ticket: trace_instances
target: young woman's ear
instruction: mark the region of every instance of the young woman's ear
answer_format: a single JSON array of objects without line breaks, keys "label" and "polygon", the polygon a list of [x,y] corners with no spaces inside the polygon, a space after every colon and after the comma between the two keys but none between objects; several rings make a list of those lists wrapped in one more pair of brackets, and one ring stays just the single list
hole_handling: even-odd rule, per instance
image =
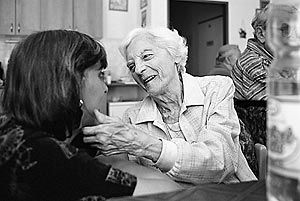
[{"label": "young woman's ear", "polygon": [[259,27],[256,28],[256,35],[257,39],[261,42],[260,43],[264,44],[266,41],[266,32],[263,28],[259,26]]}]

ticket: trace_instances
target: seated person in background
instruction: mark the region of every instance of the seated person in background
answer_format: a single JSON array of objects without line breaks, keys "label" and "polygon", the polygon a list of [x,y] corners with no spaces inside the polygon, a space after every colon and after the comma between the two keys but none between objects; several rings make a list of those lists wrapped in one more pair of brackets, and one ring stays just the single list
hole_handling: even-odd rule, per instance
[{"label": "seated person in background", "polygon": [[232,70],[232,78],[236,87],[235,98],[239,100],[267,100],[266,85],[267,71],[273,59],[272,53],[266,41],[266,26],[268,11],[267,13],[268,6],[260,12],[255,15],[253,19],[251,24],[254,30],[254,37],[248,40],[246,48],[237,61],[235,65]]},{"label": "seated person in background", "polygon": [[[86,150],[79,149],[66,142],[67,138],[73,135],[73,130],[79,127],[83,109],[91,114],[98,106],[107,88],[99,76],[101,72],[107,65],[106,54],[104,48],[89,36],[75,31],[56,30],[33,33],[16,45],[11,54],[8,65],[7,76],[7,83],[4,90],[3,105],[5,115],[1,116],[0,133],[0,194],[1,200],[43,201],[52,200],[66,201],[83,199],[93,200],[118,196],[137,195],[170,191],[179,189],[179,185],[164,175],[152,169],[142,167],[146,176],[153,172],[153,178],[151,179],[135,176],[104,164],[87,154]],[[136,168],[136,164],[132,163],[132,168]]]},{"label": "seated person in background", "polygon": [[240,57],[241,53],[241,52],[238,46],[237,45],[233,45],[227,44],[228,45],[224,45],[219,48],[216,59],[216,63],[214,67],[211,70],[208,75],[222,75],[231,77],[231,74],[232,68],[235,64],[238,58]]},{"label": "seated person in background", "polygon": [[255,156],[255,150],[253,144],[258,143],[266,145],[266,103],[267,97],[266,86],[268,69],[273,59],[272,53],[266,42],[266,29],[267,13],[268,6],[255,15],[251,24],[254,30],[254,37],[248,40],[246,48],[237,61],[232,70],[232,78],[236,88],[235,97],[235,107],[241,121],[245,124],[245,128],[252,137],[245,137],[253,142],[244,142],[245,145],[243,151],[252,170],[257,174],[257,164]]},{"label": "seated person in background", "polygon": [[102,154],[109,155],[125,153],[138,162],[146,166],[152,166],[159,169],[178,182],[193,184],[214,182],[221,183],[230,183],[255,180],[256,178],[249,167],[240,147],[239,141],[240,125],[233,103],[234,87],[231,78],[220,76],[195,77],[185,72],[188,50],[185,39],[179,35],[177,31],[159,27],[157,28],[137,28],[130,32],[121,45],[120,50],[127,62],[127,66],[138,85],[149,94],[144,100],[126,111],[123,122],[120,118],[106,116],[95,109],[95,114],[99,125],[83,128],[85,142],[89,143],[101,150]]}]

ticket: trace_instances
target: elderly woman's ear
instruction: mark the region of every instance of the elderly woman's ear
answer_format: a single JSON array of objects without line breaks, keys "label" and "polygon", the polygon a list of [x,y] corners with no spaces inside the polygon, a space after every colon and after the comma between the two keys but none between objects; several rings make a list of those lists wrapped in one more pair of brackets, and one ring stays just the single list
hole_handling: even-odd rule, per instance
[{"label": "elderly woman's ear", "polygon": [[175,64],[179,64],[181,60],[181,57],[179,56],[175,56]]},{"label": "elderly woman's ear", "polygon": [[177,56],[176,58],[175,56],[175,62],[176,68],[178,72],[181,71],[181,64],[180,63],[181,57]]}]

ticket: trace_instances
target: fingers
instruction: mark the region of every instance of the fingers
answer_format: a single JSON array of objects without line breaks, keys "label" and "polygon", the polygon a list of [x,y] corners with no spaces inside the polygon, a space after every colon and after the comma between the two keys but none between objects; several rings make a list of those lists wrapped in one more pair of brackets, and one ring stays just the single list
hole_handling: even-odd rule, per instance
[{"label": "fingers", "polygon": [[102,142],[98,140],[97,136],[85,136],[83,139],[84,142],[87,143],[100,143]]},{"label": "fingers", "polygon": [[89,146],[95,147],[101,151],[101,152],[104,151],[106,152],[113,149],[113,150],[116,149],[116,148],[108,143],[107,142],[105,139],[102,139],[96,136],[87,136],[89,137],[84,137],[83,140],[86,144],[87,143],[91,145]]},{"label": "fingers", "polygon": [[98,128],[99,128],[100,131],[102,129],[100,128],[99,127],[101,127],[101,124],[96,126],[86,127],[82,128],[82,129],[84,136],[92,136],[96,137],[97,134],[101,132],[98,131]]}]

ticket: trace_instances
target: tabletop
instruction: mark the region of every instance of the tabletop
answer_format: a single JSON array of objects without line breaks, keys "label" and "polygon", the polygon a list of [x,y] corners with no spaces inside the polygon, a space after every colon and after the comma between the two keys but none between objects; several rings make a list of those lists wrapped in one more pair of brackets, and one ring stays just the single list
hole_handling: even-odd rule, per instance
[{"label": "tabletop", "polygon": [[132,196],[116,198],[109,199],[109,201],[152,201],[156,200],[177,201],[221,201],[219,200],[226,201],[267,201],[266,197],[266,193],[265,180],[260,180],[256,181],[246,182],[231,184],[203,184],[177,191],[166,193],[157,194],[142,196],[135,196],[137,197]]}]

